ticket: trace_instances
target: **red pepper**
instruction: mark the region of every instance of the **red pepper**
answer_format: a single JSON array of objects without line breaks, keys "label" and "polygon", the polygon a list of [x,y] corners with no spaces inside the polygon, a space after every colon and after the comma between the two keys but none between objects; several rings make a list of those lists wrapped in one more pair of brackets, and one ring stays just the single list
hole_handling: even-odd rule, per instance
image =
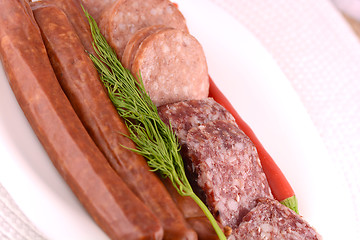
[{"label": "red pepper", "polygon": [[273,196],[279,201],[286,206],[298,213],[298,209],[297,200],[294,191],[284,175],[273,159],[265,149],[247,123],[242,119],[228,100],[215,84],[209,76],[210,86],[209,93],[209,97],[211,97],[220,104],[231,113],[234,117],[236,122],[239,127],[251,140],[254,144],[258,152],[259,157],[265,174],[269,183]]}]

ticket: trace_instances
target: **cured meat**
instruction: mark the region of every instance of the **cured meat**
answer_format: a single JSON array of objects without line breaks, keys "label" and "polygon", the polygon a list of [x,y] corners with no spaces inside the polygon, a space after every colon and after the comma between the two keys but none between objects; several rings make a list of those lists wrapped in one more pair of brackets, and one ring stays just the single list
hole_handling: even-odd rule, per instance
[{"label": "cured meat", "polygon": [[217,220],[224,226],[228,226],[234,228],[238,226],[243,216],[256,205],[256,199],[263,197],[272,197],[268,183],[262,169],[255,147],[248,137],[232,122],[221,120],[216,120],[190,129],[187,135],[188,159],[188,165],[194,175],[196,175],[196,186],[193,188],[199,187],[203,195],[199,193],[200,197],[204,198],[210,210]]},{"label": "cured meat", "polygon": [[85,8],[93,18],[97,21],[99,20],[99,18],[104,10],[108,7],[112,5],[114,3],[122,0],[82,0],[82,2]]},{"label": "cured meat", "polygon": [[258,200],[257,206],[250,211],[243,219],[242,223],[236,228],[228,239],[231,240],[240,240],[269,239],[280,240],[284,239],[301,240],[317,240],[322,238],[306,221],[293,211],[281,204],[276,200],[265,198],[263,198]]},{"label": "cured meat", "polygon": [[[191,100],[169,104],[158,107],[158,112],[162,120],[166,123],[170,123],[182,146],[182,153],[184,159],[188,177],[198,195],[205,201],[207,201],[207,195],[203,188],[198,186],[198,178],[201,177],[196,169],[197,164],[202,164],[202,161],[208,158],[214,158],[214,161],[226,161],[222,164],[227,165],[226,160],[220,160],[223,155],[229,154],[228,158],[234,158],[243,161],[237,164],[248,166],[250,170],[252,165],[255,165],[254,175],[259,175],[258,183],[265,183],[264,189],[259,191],[259,195],[264,194],[264,196],[271,196],[269,187],[262,171],[261,167],[255,167],[259,164],[256,151],[248,138],[236,127],[234,118],[227,110],[211,98],[197,100]],[[197,139],[197,143],[202,145],[194,144],[190,141],[190,147],[188,141],[188,133],[199,131],[199,126],[201,128],[211,123],[215,123],[220,120],[223,120],[218,133],[220,141],[216,141],[217,135],[211,132],[206,135],[211,135],[203,140],[201,135]],[[228,142],[233,145],[237,144],[238,138],[243,139],[244,143],[244,147],[248,144],[245,156],[237,150],[225,150],[217,152],[219,150],[213,146],[220,147]],[[198,151],[203,151],[203,156],[201,152],[194,158],[199,158],[195,164],[188,155],[193,153],[199,146],[204,147]],[[239,170],[234,168],[226,171],[222,169],[220,174],[232,175],[237,174]],[[210,171],[217,171],[220,165],[217,162]],[[243,182],[247,181],[248,176],[240,176]],[[253,193],[253,199],[250,198],[251,201],[257,200]],[[248,156],[255,159],[246,159]],[[228,224],[228,221],[226,221],[221,224]],[[225,185],[227,180],[223,180]],[[241,220],[240,216],[237,221]],[[230,130],[230,134],[226,135]],[[208,150],[209,147],[213,150]],[[247,207],[248,210],[252,207]],[[213,186],[215,188],[220,186]],[[240,167],[235,164],[236,167]]]},{"label": "cured meat", "polygon": [[209,84],[206,59],[202,48],[200,44],[194,37],[189,34],[177,29],[162,29],[152,34],[146,38],[142,42],[137,51],[132,64],[131,71],[134,76],[138,76],[140,71],[145,88],[155,105],[159,106],[169,103],[192,99],[201,99],[208,96]]},{"label": "cured meat", "polygon": [[[189,197],[185,196],[181,196],[172,185],[171,181],[168,179],[164,179],[163,182],[173,199],[185,218],[187,222],[196,232],[199,240],[204,240],[219,239],[214,229],[209,220],[199,206],[195,202],[194,200]],[[218,223],[221,228],[223,227]]]},{"label": "cured meat", "polygon": [[50,59],[60,83],[80,119],[97,145],[109,161],[116,171],[130,188],[149,208],[159,220],[164,230],[164,239],[170,239],[181,238],[196,239],[196,233],[189,227],[188,227],[185,220],[161,182],[153,172],[151,172],[144,158],[137,154],[124,148],[123,146],[134,149],[136,145],[129,139],[121,134],[130,135],[124,122],[119,116],[109,98],[103,89],[96,70],[84,50],[79,39],[63,11],[60,9],[51,5],[45,7],[43,3],[41,7],[35,7],[34,13],[41,30]]},{"label": "cured meat", "polygon": [[41,0],[30,4],[32,8],[41,7],[42,5],[46,6],[53,5],[59,8],[64,11],[72,26],[80,39],[82,44],[87,51],[91,53],[95,54],[92,44],[92,38],[90,28],[86,17],[82,9],[80,4],[80,0]]},{"label": "cured meat", "polygon": [[168,0],[119,0],[108,7],[103,11],[98,23],[103,34],[109,43],[115,50],[119,58],[121,59],[127,42],[136,31],[142,28],[153,25],[165,25],[169,27],[180,29],[187,32],[188,31],[184,17],[175,5]]},{"label": "cured meat", "polygon": [[187,218],[187,222],[190,223],[188,224],[194,228],[198,235],[198,239],[201,240],[218,240],[219,238],[210,222],[206,216],[202,216],[204,217],[197,217]]},{"label": "cured meat", "polygon": [[146,27],[139,30],[130,38],[125,47],[124,52],[122,56],[122,63],[125,68],[130,69],[131,69],[134,58],[137,51],[140,45],[144,39],[153,33],[158,31],[167,27],[163,25],[151,25],[153,26]]},{"label": "cured meat", "polygon": [[177,206],[180,210],[185,218],[203,217],[205,215],[201,209],[195,202],[191,197],[183,196],[181,196],[173,186],[170,180],[167,178],[168,179],[163,179],[163,182],[168,191],[173,199]]},{"label": "cured meat", "polygon": [[174,103],[165,105],[158,107],[158,111],[159,115],[163,121],[167,124],[171,123],[171,127],[174,131],[179,140],[180,144],[184,145],[186,141],[187,134],[190,129],[209,122],[217,120],[227,120],[235,123],[233,116],[223,107],[211,98],[206,98],[199,100],[191,100]]},{"label": "cured meat", "polygon": [[54,165],[82,204],[97,223],[112,239],[161,239],[163,231],[160,224],[153,214],[131,191],[111,167],[87,133],[77,116],[58,83],[46,53],[39,29],[34,19],[28,2],[23,0],[0,0],[0,7],[0,37],[0,57],[11,87],[18,102],[35,133],[47,152]]}]

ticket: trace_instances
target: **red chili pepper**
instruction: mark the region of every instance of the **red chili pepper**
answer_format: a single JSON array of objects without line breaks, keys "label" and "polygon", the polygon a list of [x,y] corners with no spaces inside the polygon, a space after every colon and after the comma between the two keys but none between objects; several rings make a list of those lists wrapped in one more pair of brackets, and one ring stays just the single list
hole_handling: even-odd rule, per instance
[{"label": "red chili pepper", "polygon": [[247,123],[242,119],[228,100],[215,84],[209,76],[210,84],[209,97],[211,97],[229,111],[234,117],[236,122],[239,127],[251,140],[254,144],[258,152],[259,157],[265,174],[269,183],[273,196],[279,201],[286,206],[298,213],[298,209],[297,200],[294,192],[291,186],[280,169],[272,158],[269,154],[265,149]]}]

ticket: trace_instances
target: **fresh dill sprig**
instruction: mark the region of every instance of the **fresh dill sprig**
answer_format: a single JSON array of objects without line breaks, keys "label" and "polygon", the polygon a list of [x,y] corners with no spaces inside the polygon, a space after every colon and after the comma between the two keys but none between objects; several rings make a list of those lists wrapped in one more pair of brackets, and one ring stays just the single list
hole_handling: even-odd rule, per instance
[{"label": "fresh dill sprig", "polygon": [[210,221],[220,239],[227,239],[218,225],[216,221],[206,206],[194,193],[186,176],[183,161],[179,152],[180,149],[178,141],[174,133],[160,118],[158,114],[157,109],[146,92],[140,72],[138,76],[139,81],[126,69],[122,65],[113,49],[109,46],[106,40],[100,31],[94,19],[84,10],[89,22],[93,39],[93,46],[98,58],[90,53],[90,57],[98,71],[101,79],[108,92],[110,98],[117,110],[120,116],[124,119],[130,134],[128,137],[136,143],[136,149],[130,149],[138,153],[146,158],[151,169],[158,172],[163,176],[169,178],[179,194],[183,196],[189,196],[198,204]]}]

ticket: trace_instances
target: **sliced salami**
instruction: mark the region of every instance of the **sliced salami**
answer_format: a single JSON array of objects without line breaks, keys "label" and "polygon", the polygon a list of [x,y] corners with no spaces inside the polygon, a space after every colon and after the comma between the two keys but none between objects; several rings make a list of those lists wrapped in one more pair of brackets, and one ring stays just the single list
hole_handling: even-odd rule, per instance
[{"label": "sliced salami", "polygon": [[187,136],[188,160],[193,172],[197,176],[195,189],[199,187],[211,212],[222,225],[234,228],[238,226],[243,216],[249,212],[256,204],[256,200],[261,197],[272,197],[268,183],[262,169],[255,147],[248,137],[231,121],[217,120],[190,129]]},{"label": "sliced salami", "polygon": [[122,0],[81,0],[85,8],[93,18],[97,21],[99,20],[99,18],[104,10],[116,2]]},{"label": "sliced salami", "polygon": [[199,42],[191,35],[183,31],[176,29],[165,29],[156,32],[147,37],[141,44],[135,55],[131,69],[131,71],[136,77],[141,72],[142,79],[147,92],[154,103],[158,106],[165,104],[192,99],[201,99],[208,96],[209,86],[209,81],[207,69],[207,65],[204,52]]},{"label": "sliced salami", "polygon": [[151,25],[153,26],[146,27],[139,30],[130,38],[125,47],[124,52],[122,56],[122,63],[125,68],[130,69],[131,69],[134,58],[137,51],[140,45],[145,38],[154,33],[162,29],[169,28],[163,25]]},{"label": "sliced salami", "polygon": [[258,200],[258,205],[254,208],[244,217],[242,222],[237,229],[234,230],[232,234],[228,239],[231,240],[264,239],[278,239],[307,240],[315,240],[322,239],[320,235],[301,217],[293,211],[273,199],[264,198]]},{"label": "sliced salami", "polygon": [[188,132],[191,128],[196,127],[202,124],[217,120],[226,120],[230,121],[235,122],[233,116],[223,107],[211,98],[207,98],[199,100],[191,100],[174,103],[165,105],[158,107],[158,112],[161,118],[165,123],[169,124],[171,121],[171,126],[177,136],[179,140],[180,144],[184,145],[186,141],[186,137]]},{"label": "sliced salami", "polygon": [[119,58],[122,56],[127,42],[136,31],[142,28],[153,25],[164,25],[182,30],[188,32],[185,19],[176,6],[168,0],[119,0],[105,9],[99,19],[99,25],[102,32],[110,44],[115,50]]}]

